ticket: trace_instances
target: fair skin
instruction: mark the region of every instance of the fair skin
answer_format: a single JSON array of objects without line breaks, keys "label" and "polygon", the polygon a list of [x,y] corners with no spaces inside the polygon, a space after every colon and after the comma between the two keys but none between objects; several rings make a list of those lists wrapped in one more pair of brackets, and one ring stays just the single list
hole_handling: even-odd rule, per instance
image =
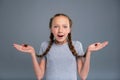
[{"label": "fair skin", "polygon": [[71,30],[69,26],[71,26],[69,24],[69,20],[67,18],[63,16],[58,16],[60,17],[55,17],[52,23],[51,31],[53,34],[57,42],[61,44],[62,43],[66,43],[67,41],[67,39],[66,39],[68,35],[69,32],[70,34],[70,30]]},{"label": "fair skin", "polygon": [[[57,16],[59,17],[55,17],[53,20],[51,29],[50,29],[54,36],[57,44],[61,45],[62,44],[66,43],[67,41],[68,32],[69,34],[71,30],[68,18],[64,16]],[[97,51],[102,49],[103,48],[107,45],[108,45],[108,41],[107,41],[100,43],[101,42],[94,43],[88,46],[87,51],[86,49],[86,54],[87,54],[84,60],[82,59],[78,59],[77,62],[78,68],[78,72],[80,76],[81,79],[84,80],[86,79],[89,71],[90,64],[90,60],[91,54],[93,51]],[[43,59],[39,62],[41,63],[38,63],[35,52],[35,49],[31,46],[30,45],[26,46],[21,45],[17,44],[14,44],[14,47],[18,50],[22,52],[25,52],[30,54],[31,55],[34,68],[34,70],[38,80],[41,80],[43,78],[45,71],[45,60]]]}]

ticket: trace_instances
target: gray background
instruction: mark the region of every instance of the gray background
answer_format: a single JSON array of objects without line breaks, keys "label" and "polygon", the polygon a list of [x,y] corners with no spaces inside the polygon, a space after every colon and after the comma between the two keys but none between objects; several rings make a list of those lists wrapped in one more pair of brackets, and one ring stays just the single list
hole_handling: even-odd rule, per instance
[{"label": "gray background", "polygon": [[39,47],[41,43],[42,42],[49,39],[49,32],[50,32],[48,27],[49,23],[49,19],[55,14],[61,12],[59,13],[64,13],[70,16],[73,21],[73,23],[72,36],[73,40],[78,40],[82,42],[84,50],[85,51],[88,45],[92,43],[97,41],[100,42],[107,40],[109,41],[109,45],[103,49],[99,51],[92,54],[90,71],[88,76],[88,80],[115,80],[120,79],[120,73],[119,69],[120,65],[119,60],[120,60],[119,56],[120,56],[119,44],[120,38],[119,33],[120,35],[119,29],[120,31],[120,1],[118,0],[58,0],[6,0],[0,0],[0,80],[8,80],[6,79],[16,80],[20,79],[21,80],[31,80],[36,79],[34,73],[31,57],[30,55],[22,53],[13,48],[13,43],[27,43],[33,46],[35,46],[34,47],[37,53],[39,51]]}]

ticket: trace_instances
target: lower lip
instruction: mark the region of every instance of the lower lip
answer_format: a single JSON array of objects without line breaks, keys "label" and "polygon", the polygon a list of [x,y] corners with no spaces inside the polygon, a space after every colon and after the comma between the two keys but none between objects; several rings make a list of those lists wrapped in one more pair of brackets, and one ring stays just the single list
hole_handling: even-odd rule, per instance
[{"label": "lower lip", "polygon": [[61,39],[62,38],[65,36],[59,37],[58,35],[57,37]]}]

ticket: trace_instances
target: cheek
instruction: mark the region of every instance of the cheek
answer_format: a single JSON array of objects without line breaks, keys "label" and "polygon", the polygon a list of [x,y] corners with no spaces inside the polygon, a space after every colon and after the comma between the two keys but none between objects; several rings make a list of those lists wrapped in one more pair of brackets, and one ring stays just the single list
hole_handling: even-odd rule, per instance
[{"label": "cheek", "polygon": [[53,33],[53,35],[56,35],[57,31],[58,30],[52,29],[51,28],[51,33]]},{"label": "cheek", "polygon": [[67,34],[71,32],[71,29],[69,29],[67,30],[66,31]]},{"label": "cheek", "polygon": [[66,30],[65,33],[67,37],[70,32],[70,30]]}]

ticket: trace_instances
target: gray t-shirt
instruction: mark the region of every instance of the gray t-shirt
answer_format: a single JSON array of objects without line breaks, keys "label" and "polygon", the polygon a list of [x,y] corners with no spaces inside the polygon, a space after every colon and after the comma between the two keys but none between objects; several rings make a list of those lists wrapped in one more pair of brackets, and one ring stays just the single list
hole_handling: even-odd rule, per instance
[{"label": "gray t-shirt", "polygon": [[[67,43],[60,45],[53,43],[53,44],[50,50],[46,56],[45,57],[46,62],[46,66],[45,77],[44,75],[45,80],[77,80],[77,66],[76,59],[71,52],[69,48]],[[76,50],[79,55],[84,55],[84,54],[81,42],[77,41],[72,41],[74,46]],[[40,49],[39,54],[42,54],[46,49],[48,45],[48,44],[47,40],[45,43],[44,41],[41,45]]]}]

